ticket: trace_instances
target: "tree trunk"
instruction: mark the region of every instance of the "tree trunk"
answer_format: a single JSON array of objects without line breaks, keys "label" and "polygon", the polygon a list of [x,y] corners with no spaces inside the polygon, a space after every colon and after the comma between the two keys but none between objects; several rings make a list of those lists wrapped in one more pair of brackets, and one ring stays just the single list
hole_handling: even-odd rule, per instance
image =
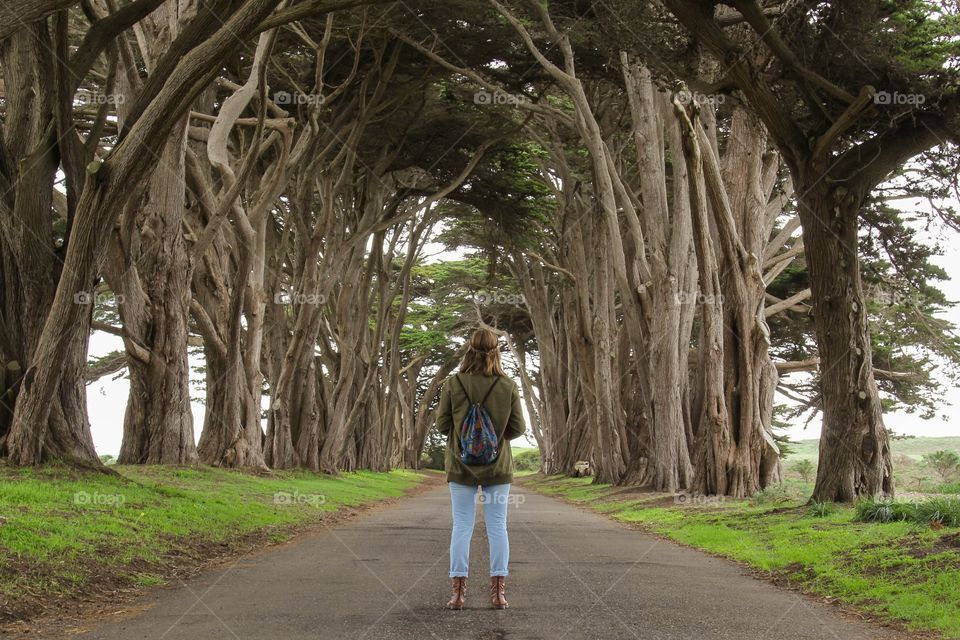
[{"label": "tree trunk", "polygon": [[699,376],[700,412],[695,418],[698,423],[694,457],[696,473],[692,487],[700,493],[723,493],[727,487],[729,462],[734,458],[734,445],[730,427],[730,418],[724,392],[724,339],[723,310],[718,257],[711,231],[707,190],[704,178],[704,154],[710,152],[709,148],[705,149],[697,135],[698,122],[689,120],[683,108],[677,103],[678,120],[683,128],[683,151],[686,162],[686,175],[689,187],[690,207],[699,278],[701,319]]},{"label": "tree trunk", "polygon": [[718,146],[696,117],[691,122],[684,108],[677,103],[677,113],[684,127],[689,181],[698,238],[697,251],[703,297],[701,417],[697,431],[695,492],[746,497],[760,490],[779,475],[778,450],[770,432],[772,397],[776,381],[775,368],[769,357],[769,332],[764,317],[764,284],[759,261],[769,234],[767,204],[776,167],[765,163],[766,137],[758,121],[741,109],[734,112],[730,136],[737,144],[726,148],[722,170]]},{"label": "tree trunk", "polygon": [[45,380],[46,401],[42,404],[33,403],[29,419],[22,419],[24,394],[36,387],[36,367],[49,358],[50,365],[80,371],[85,366],[91,309],[92,277],[77,287],[86,294],[68,301],[75,318],[68,331],[77,338],[52,352],[40,350],[41,338],[60,275],[62,257],[51,243],[54,182],[59,159],[53,112],[54,97],[51,41],[45,24],[40,21],[15,32],[0,44],[5,94],[4,142],[8,156],[2,179],[3,192],[0,219],[0,359],[6,364],[5,410],[0,418],[0,449],[13,464],[28,465],[56,459],[79,466],[102,467],[94,448],[86,411],[86,391],[83,376]]},{"label": "tree trunk", "polygon": [[123,298],[118,305],[125,332],[124,337],[129,356],[130,389],[124,422],[124,434],[118,462],[124,464],[194,464],[197,460],[192,413],[190,403],[188,351],[187,347],[191,273],[192,269],[181,230],[184,208],[184,150],[187,122],[185,117],[174,129],[161,154],[161,161],[151,178],[143,210],[138,216],[137,225],[140,231],[133,240],[140,252],[135,265],[122,276],[120,282],[131,285],[118,288]]},{"label": "tree trunk", "polygon": [[[43,328],[33,360],[26,371],[7,439],[8,457],[13,464],[35,464],[41,461],[45,440],[51,436],[62,436],[55,424],[48,430],[48,421],[58,412],[65,399],[57,396],[59,391],[75,390],[83,384],[86,346],[89,335],[90,308],[76,303],[77,297],[90,290],[108,237],[104,230],[112,228],[120,212],[133,195],[130,186],[139,182],[151,171],[156,161],[155,153],[146,153],[168,137],[170,129],[188,109],[192,101],[217,73],[220,59],[240,46],[243,35],[252,31],[276,6],[268,0],[249,0],[236,8],[218,30],[173,63],[164,78],[156,75],[157,92],[143,97],[142,116],[133,123],[105,161],[88,164],[85,186],[76,208],[61,274],[49,311],[43,318]],[[77,460],[98,463],[94,452],[83,445],[91,440],[83,431],[86,419],[64,424],[73,437],[54,448],[69,452]],[[82,401],[68,402],[66,406],[85,406]]]},{"label": "tree trunk", "polygon": [[238,347],[232,351],[229,359],[225,360],[210,349],[205,349],[207,369],[207,393],[205,421],[198,449],[199,460],[205,464],[232,468],[267,469],[262,453],[263,435],[259,422],[259,396],[256,403],[246,393],[245,377],[239,364],[241,356]]},{"label": "tree trunk", "polygon": [[237,244],[237,263],[235,268],[221,230],[217,239],[202,258],[194,276],[193,286],[195,301],[191,307],[203,334],[206,365],[206,411],[198,451],[200,461],[210,465],[263,470],[267,468],[263,456],[263,434],[260,418],[260,388],[251,389],[244,364],[241,320],[247,281],[251,263],[251,251],[242,243]]},{"label": "tree trunk", "polygon": [[819,250],[806,252],[820,364],[820,389],[823,413],[818,472],[812,500],[847,502],[860,498],[894,495],[894,484],[889,438],[883,423],[879,396],[873,374],[872,355],[858,256],[858,213],[863,203],[863,193],[849,193],[843,187],[810,171],[801,173],[797,180],[804,245]]}]

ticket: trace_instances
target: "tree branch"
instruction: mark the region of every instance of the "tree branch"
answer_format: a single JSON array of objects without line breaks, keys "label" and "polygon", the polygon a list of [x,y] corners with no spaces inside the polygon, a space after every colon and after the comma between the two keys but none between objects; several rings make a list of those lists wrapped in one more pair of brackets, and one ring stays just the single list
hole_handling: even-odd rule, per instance
[{"label": "tree branch", "polygon": [[78,0],[17,0],[13,2],[7,1],[0,3],[0,40],[6,39],[10,35],[33,22],[39,21],[56,12],[75,4]]}]

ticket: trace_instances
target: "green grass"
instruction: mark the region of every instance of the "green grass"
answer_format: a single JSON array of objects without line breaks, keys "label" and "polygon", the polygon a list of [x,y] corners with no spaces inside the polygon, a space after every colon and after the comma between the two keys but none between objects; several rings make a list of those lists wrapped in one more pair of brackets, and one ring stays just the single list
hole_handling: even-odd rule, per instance
[{"label": "green grass", "polygon": [[936,490],[941,493],[956,494],[960,494],[960,481],[951,483],[941,484]]},{"label": "green grass", "polygon": [[[923,455],[940,450],[947,450],[960,451],[960,437],[919,437],[890,440],[891,452],[896,456],[900,455],[907,456],[917,461],[921,460]],[[816,460],[819,449],[819,439],[809,439],[790,443],[791,454],[786,461],[786,465],[798,458],[808,458]]]},{"label": "green grass", "polygon": [[204,545],[235,543],[245,536],[259,534],[272,541],[286,540],[297,525],[319,521],[322,513],[400,495],[423,480],[423,476],[409,471],[343,473],[336,477],[297,471],[277,472],[270,478],[210,467],[176,468],[153,466],[113,466],[119,476],[77,472],[59,467],[15,469],[0,467],[0,592],[16,603],[18,598],[73,594],[104,572],[132,584],[147,585],[162,583],[163,568],[178,556],[193,554],[195,562],[204,558]]},{"label": "green grass", "polygon": [[615,487],[591,484],[591,478],[544,477],[539,475],[526,478],[523,486],[586,505],[595,510],[688,545],[743,562],[772,576],[783,577],[811,592],[835,598],[882,619],[898,621],[911,629],[940,632],[946,638],[960,638],[960,528],[945,526],[934,530],[928,523],[898,521],[882,523],[856,521],[857,511],[852,506],[829,504],[807,504],[790,489],[772,489],[749,500],[689,500],[677,505],[669,494],[637,493],[615,496]]}]

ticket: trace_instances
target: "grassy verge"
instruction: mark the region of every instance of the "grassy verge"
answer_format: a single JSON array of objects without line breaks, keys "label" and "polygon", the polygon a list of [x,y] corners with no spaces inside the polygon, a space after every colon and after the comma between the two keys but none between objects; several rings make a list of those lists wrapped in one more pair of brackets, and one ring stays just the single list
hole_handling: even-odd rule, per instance
[{"label": "grassy verge", "polygon": [[802,500],[776,491],[760,494],[751,500],[686,499],[679,503],[672,495],[626,491],[604,484],[593,485],[590,478],[546,477],[539,474],[524,478],[523,486],[577,503],[693,547],[740,561],[774,579],[785,580],[807,591],[838,600],[881,619],[900,622],[909,629],[938,632],[948,638],[960,638],[960,528],[937,527],[906,522],[855,522],[856,512],[852,507],[829,505],[806,506]]},{"label": "grassy verge", "polygon": [[264,477],[208,467],[171,468],[165,467],[115,466],[120,475],[80,473],[62,467],[0,470],[0,623],[33,617],[38,607],[59,598],[124,587],[162,583],[186,567],[235,553],[239,548],[284,541],[297,527],[337,516],[338,510],[401,495],[424,479],[422,475],[410,471],[342,473],[338,478],[296,471]]}]

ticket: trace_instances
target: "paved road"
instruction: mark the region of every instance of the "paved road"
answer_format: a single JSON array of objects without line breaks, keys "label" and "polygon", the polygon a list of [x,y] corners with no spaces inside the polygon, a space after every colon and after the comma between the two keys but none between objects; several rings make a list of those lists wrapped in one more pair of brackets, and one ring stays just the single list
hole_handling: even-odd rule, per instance
[{"label": "paved road", "polygon": [[466,608],[457,612],[442,608],[449,594],[447,571],[450,510],[446,484],[341,525],[327,527],[292,544],[238,561],[173,587],[157,589],[145,599],[143,612],[79,636],[85,640],[217,640],[384,639],[533,640],[640,639],[859,640],[900,637],[881,628],[843,618],[836,609],[748,576],[731,563],[645,535],[577,507],[513,487],[523,501],[511,507],[508,517],[512,558],[506,591],[511,607],[503,611],[489,609],[486,541],[480,513],[474,535]]}]

